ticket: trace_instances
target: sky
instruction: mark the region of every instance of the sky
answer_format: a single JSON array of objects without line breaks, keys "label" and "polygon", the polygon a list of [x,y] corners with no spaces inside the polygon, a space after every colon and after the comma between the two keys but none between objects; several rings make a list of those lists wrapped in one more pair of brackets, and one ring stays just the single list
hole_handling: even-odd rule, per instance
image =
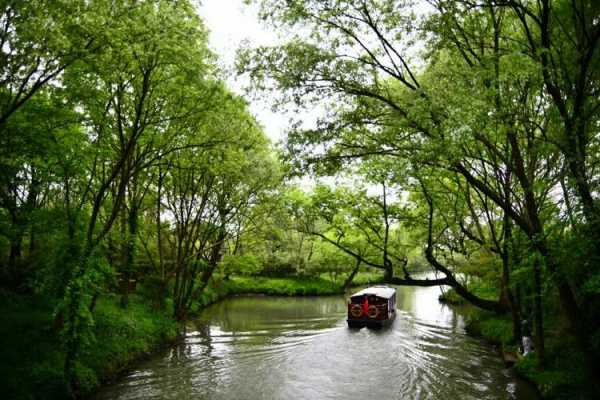
[{"label": "sky", "polygon": [[[272,110],[273,103],[266,94],[246,93],[243,88],[249,83],[244,77],[237,76],[234,68],[236,51],[246,40],[252,48],[264,45],[275,45],[284,41],[263,22],[258,19],[258,6],[254,4],[250,5],[244,4],[243,0],[201,0],[198,12],[209,30],[209,46],[217,54],[229,88],[238,94],[247,98],[250,110],[262,125],[268,137],[275,143],[284,139],[286,130],[292,119],[296,121],[301,120],[302,126],[309,127],[315,125],[317,117],[323,114],[325,108],[316,104],[312,109],[300,111],[298,115],[287,114],[283,111],[276,112]],[[296,183],[306,190],[315,186],[316,178],[307,176],[297,179]],[[335,186],[342,180],[348,185],[347,178],[335,177],[321,177],[317,181]],[[379,193],[381,188],[377,187],[371,190]]]},{"label": "sky", "polygon": [[[237,76],[234,68],[236,51],[246,40],[253,47],[265,45],[275,45],[283,42],[276,33],[258,18],[258,6],[254,3],[250,5],[244,4],[243,0],[201,0],[197,11],[209,30],[209,46],[217,54],[227,82],[230,89],[248,99],[250,110],[263,126],[268,137],[275,143],[284,139],[286,130],[292,118],[296,120],[300,119],[303,126],[315,126],[317,116],[322,115],[325,109],[317,104],[310,110],[303,111],[298,115],[286,114],[282,111],[276,112],[272,110],[273,103],[268,96],[254,93],[250,95],[243,90],[249,82],[243,77]],[[341,181],[349,185],[348,178],[336,177],[320,177],[320,182],[335,186]],[[305,189],[314,188],[315,181],[314,177],[304,176],[296,182]],[[379,193],[380,186],[369,187],[370,194]]]},{"label": "sky", "polygon": [[254,47],[264,45],[273,45],[278,43],[278,37],[273,31],[268,29],[258,18],[258,8],[255,4],[247,5],[241,0],[202,0],[198,11],[210,32],[209,43],[212,50],[217,54],[229,88],[238,94],[248,98],[250,110],[263,126],[267,135],[275,142],[283,139],[285,130],[289,123],[289,117],[282,113],[272,111],[272,103],[266,94],[261,97],[251,96],[246,96],[244,89],[248,82],[241,77],[237,76],[234,69],[236,51],[246,40]]}]

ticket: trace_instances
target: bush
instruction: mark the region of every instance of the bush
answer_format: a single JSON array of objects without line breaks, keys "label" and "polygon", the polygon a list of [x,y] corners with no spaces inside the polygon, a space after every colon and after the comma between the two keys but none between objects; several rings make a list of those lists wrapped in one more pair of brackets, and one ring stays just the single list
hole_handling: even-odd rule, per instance
[{"label": "bush", "polygon": [[538,368],[534,352],[526,356],[520,359],[515,365],[515,369],[517,374],[535,383],[544,398],[549,399],[572,400],[585,400],[593,398],[591,393],[585,393],[585,384],[582,379],[583,371],[579,367],[569,368],[566,364],[558,368],[551,365],[542,372]]},{"label": "bush", "polygon": [[[64,355],[57,337],[52,328],[54,302],[41,298],[5,297],[0,307],[4,320],[0,327],[0,335],[3,345],[3,359],[0,365],[0,373],[2,377],[0,390],[5,398],[18,399],[40,398],[49,399],[66,398],[66,385],[63,372]],[[94,316],[96,321],[93,330],[95,340],[89,345],[84,347],[80,358],[75,365],[75,374],[81,396],[89,395],[104,381],[123,371],[135,360],[148,354],[167,340],[172,340],[178,335],[179,326],[165,313],[154,312],[144,299],[136,295],[131,296],[129,308],[123,309],[119,307],[119,298],[115,295],[107,295],[99,298]]]},{"label": "bush", "polygon": [[481,336],[495,344],[503,345],[504,347],[515,344],[513,336],[512,321],[508,315],[500,315],[479,310],[475,310],[469,317],[466,328],[467,332],[474,335]]},{"label": "bush", "polygon": [[250,278],[246,277],[236,277],[232,279],[233,286],[230,288],[233,293],[263,294],[289,296],[316,295],[330,295],[344,293],[341,287],[321,278],[277,278],[255,277]]},{"label": "bush", "polygon": [[261,273],[262,267],[260,260],[255,256],[251,254],[246,255],[225,255],[222,260],[220,264],[222,268],[226,275],[236,274],[245,275],[255,275]]}]

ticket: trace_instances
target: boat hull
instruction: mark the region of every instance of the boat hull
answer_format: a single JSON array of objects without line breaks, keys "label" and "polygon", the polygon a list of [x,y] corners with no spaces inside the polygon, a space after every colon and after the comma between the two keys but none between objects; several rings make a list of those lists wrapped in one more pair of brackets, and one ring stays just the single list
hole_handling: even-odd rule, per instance
[{"label": "boat hull", "polygon": [[378,329],[390,325],[393,321],[395,317],[395,313],[394,312],[390,318],[378,320],[379,319],[370,319],[366,318],[360,319],[354,319],[348,318],[347,323],[349,328],[355,328],[359,329],[365,327],[373,329]]}]

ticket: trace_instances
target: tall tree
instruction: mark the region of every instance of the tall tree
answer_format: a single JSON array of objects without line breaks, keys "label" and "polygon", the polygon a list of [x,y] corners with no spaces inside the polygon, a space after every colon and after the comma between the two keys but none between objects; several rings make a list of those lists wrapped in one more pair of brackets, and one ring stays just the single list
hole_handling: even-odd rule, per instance
[{"label": "tall tree", "polygon": [[[586,319],[571,280],[572,272],[559,265],[548,242],[544,211],[552,201],[558,210],[561,200],[548,195],[557,185],[560,173],[549,160],[569,163],[569,154],[553,146],[552,139],[557,131],[555,114],[544,91],[548,89],[549,52],[559,51],[570,34],[580,33],[583,46],[571,47],[571,59],[582,54],[583,66],[581,77],[586,91],[580,96],[589,97],[594,73],[587,69],[595,53],[593,22],[596,8],[578,2],[573,6],[561,1],[551,7],[549,3],[485,2],[481,4],[459,1],[429,3],[414,13],[410,3],[399,1],[349,2],[277,1],[262,1],[264,18],[289,27],[302,27],[299,34],[284,45],[242,53],[240,67],[259,83],[267,76],[274,79],[289,99],[303,105],[329,98],[331,111],[314,130],[299,129],[289,135],[287,145],[292,158],[301,167],[316,161],[339,166],[342,162],[376,155],[409,160],[414,169],[426,166],[459,173],[470,187],[495,203],[515,226],[526,234],[543,265],[534,265],[532,270],[537,292],[541,292],[544,267],[548,271],[558,292],[563,309],[582,351],[588,347],[591,332],[586,327]],[[576,29],[567,28],[554,51],[543,30],[551,14],[557,17],[551,28],[561,33],[560,20],[552,11],[570,9],[574,22],[584,13],[585,25]],[[542,38],[533,58],[521,47],[522,43],[538,42],[535,38],[538,32]],[[542,338],[543,320],[539,295],[536,314],[538,337]],[[419,54],[414,45],[420,36],[426,52]],[[539,32],[526,22],[540,23]],[[543,347],[540,342],[540,365],[543,365]],[[594,147],[593,139],[579,143]]]},{"label": "tall tree", "polygon": [[[65,374],[72,380],[75,359],[78,355],[84,323],[92,318],[86,314],[84,304],[89,304],[88,295],[89,275],[93,270],[92,255],[108,234],[124,205],[128,187],[151,160],[160,156],[156,142],[176,141],[176,136],[164,137],[165,125],[184,114],[194,112],[203,89],[202,81],[210,71],[209,63],[210,56],[206,46],[206,34],[194,12],[193,7],[185,2],[176,3],[157,1],[119,5],[128,10],[127,15],[118,19],[113,28],[106,33],[108,42],[101,53],[92,59],[75,64],[66,72],[65,83],[80,103],[91,142],[88,178],[79,195],[81,208],[89,203],[90,214],[78,261],[67,282],[64,301],[60,309],[64,319],[64,335],[67,351]],[[180,101],[186,101],[187,108],[176,113],[167,113]]]}]

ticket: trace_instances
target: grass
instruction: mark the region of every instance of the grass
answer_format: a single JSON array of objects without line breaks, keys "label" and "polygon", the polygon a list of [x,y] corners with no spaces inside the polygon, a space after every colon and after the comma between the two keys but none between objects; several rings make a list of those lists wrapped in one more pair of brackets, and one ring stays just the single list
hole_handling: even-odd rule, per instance
[{"label": "grass", "polygon": [[532,352],[519,360],[515,366],[516,372],[521,376],[535,383],[545,399],[556,400],[581,400],[596,399],[589,384],[585,379],[584,360],[582,354],[576,350],[576,346],[572,338],[568,336],[546,336],[546,351],[547,357],[546,366],[543,371],[539,370],[535,356]]},{"label": "grass", "polygon": [[474,336],[481,336],[493,343],[501,346],[504,350],[514,351],[518,348],[513,338],[512,321],[509,315],[500,315],[485,311],[479,310],[473,310],[470,315],[467,322],[466,329],[468,333]]},{"label": "grass", "polygon": [[[45,299],[27,298],[13,295],[3,296],[0,311],[3,316],[3,322],[0,328],[0,337],[2,337],[3,353],[0,371],[2,378],[0,388],[4,398],[17,399],[54,399],[65,398],[65,383],[63,371],[64,355],[59,340],[52,327],[53,304]],[[76,366],[77,377],[82,395],[87,396],[94,392],[102,382],[116,375],[128,367],[133,361],[151,353],[166,342],[174,339],[178,332],[178,325],[165,315],[154,311],[143,299],[137,296],[132,296],[128,310],[120,309],[117,296],[108,296],[99,298],[95,314],[94,341],[86,346]]]},{"label": "grass", "polygon": [[441,294],[439,295],[438,300],[443,303],[455,305],[465,305],[466,301],[453,289],[448,289],[450,290],[446,290]]},{"label": "grass", "polygon": [[[323,276],[311,278],[295,277],[280,277],[276,278],[268,277],[244,276],[235,276],[226,281],[217,284],[216,292],[225,292],[228,294],[260,294],[282,296],[318,296],[344,294],[342,286],[343,279],[338,279],[335,283]],[[352,285],[353,287],[379,283],[383,282],[383,277],[381,273],[360,272],[354,277]]]},{"label": "grass", "polygon": [[[568,335],[550,335],[546,333],[546,346],[547,364],[543,371],[538,369],[535,353],[531,353],[517,361],[514,367],[519,376],[534,383],[540,392],[544,399],[555,400],[586,400],[595,398],[585,381],[583,365],[583,357],[577,352],[575,344]],[[501,346],[505,351],[516,351],[517,347],[512,334],[512,323],[508,315],[500,315],[480,310],[473,310],[468,320],[466,329],[469,334],[483,337],[487,340]]]},{"label": "grass", "polygon": [[280,278],[258,277],[249,277],[237,276],[231,278],[229,282],[231,293],[240,294],[261,294],[283,296],[315,296],[341,294],[343,291],[341,287],[327,280],[320,278]]},{"label": "grass", "polygon": [[[250,276],[231,276],[227,279],[213,279],[194,304],[191,314],[198,313],[201,309],[230,295],[255,294],[278,296],[316,296],[337,295],[345,293],[340,283],[344,280],[339,280],[335,283],[325,277],[306,278],[302,277],[272,277]],[[360,272],[355,276],[352,287],[362,286],[383,282],[383,276],[379,273]]]},{"label": "grass", "polygon": [[[370,285],[375,284],[383,283],[383,275],[381,272],[377,272],[359,271],[355,276],[351,285],[353,287]],[[348,274],[342,274],[338,275],[333,278],[329,273],[323,273],[318,276],[322,279],[326,280],[335,284],[339,286],[343,285],[343,284],[348,276]]]},{"label": "grass", "polygon": [[190,312],[192,315],[197,313],[205,307],[231,295],[253,294],[257,294],[279,296],[320,296],[327,295],[342,294],[343,290],[340,286],[321,278],[307,278],[291,277],[281,278],[246,276],[232,276],[227,279],[218,279],[212,280],[203,291],[199,298],[195,301]]},{"label": "grass", "polygon": [[130,298],[130,303],[127,309],[120,308],[117,296],[104,297],[99,299],[95,315],[95,333],[96,341],[83,356],[81,360],[82,366],[94,373],[99,381],[103,381],[121,372],[131,365],[132,361],[148,355],[166,343],[171,342],[177,337],[179,330],[178,324],[170,317],[168,312],[158,312],[153,310],[149,301],[135,295]]},{"label": "grass", "polygon": [[40,299],[25,298],[2,292],[0,306],[3,321],[0,325],[0,336],[2,340],[2,361],[0,365],[0,390],[4,398],[18,399],[41,398],[42,392],[46,398],[60,398],[64,393],[64,383],[62,371],[62,365],[64,357],[60,351],[60,345],[58,339],[52,332],[52,305]]}]

